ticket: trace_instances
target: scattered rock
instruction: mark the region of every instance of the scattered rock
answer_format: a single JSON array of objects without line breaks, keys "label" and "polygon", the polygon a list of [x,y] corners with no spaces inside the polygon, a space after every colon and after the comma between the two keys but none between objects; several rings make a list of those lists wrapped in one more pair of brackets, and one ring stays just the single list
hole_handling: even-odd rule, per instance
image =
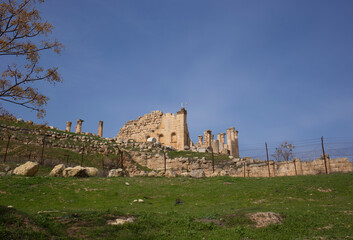
[{"label": "scattered rock", "polygon": [[108,220],[107,223],[109,225],[122,225],[122,224],[135,222],[136,218],[132,217],[119,217],[113,220]]},{"label": "scattered rock", "polygon": [[201,169],[196,169],[198,170],[193,170],[190,172],[189,173],[190,176],[194,178],[201,178],[205,177],[205,174],[203,170]]},{"label": "scattered rock", "polygon": [[6,166],[4,170],[6,171],[4,172],[8,172],[12,169],[11,168],[10,166]]},{"label": "scattered rock", "polygon": [[258,228],[266,227],[270,225],[271,224],[281,224],[283,219],[282,218],[279,214],[271,212],[256,212],[258,213],[254,213],[248,214],[249,218],[255,223],[255,227]]},{"label": "scattered rock", "polygon": [[7,174],[4,172],[0,172],[0,176],[5,176]]},{"label": "scattered rock", "polygon": [[320,187],[321,188],[316,189],[320,192],[323,192],[327,193],[328,192],[332,192],[332,189],[327,188],[329,189],[324,189]]},{"label": "scattered rock", "polygon": [[125,182],[125,185],[127,186],[131,185],[127,182]]},{"label": "scattered rock", "polygon": [[177,177],[177,175],[174,170],[170,169],[168,169],[165,173],[165,177],[172,178],[173,177]]},{"label": "scattered rock", "polygon": [[15,168],[13,172],[14,175],[33,176],[38,172],[39,168],[39,164],[36,162],[27,161],[26,163]]},{"label": "scattered rock", "polygon": [[148,173],[148,177],[156,177],[157,175],[158,174],[154,171],[152,171]]},{"label": "scattered rock", "polygon": [[87,174],[89,177],[93,177],[97,176],[98,172],[98,169],[93,167],[86,167],[85,169],[87,173]]},{"label": "scattered rock", "polygon": [[63,171],[63,177],[88,177],[88,174],[85,168],[80,166],[77,166],[73,168],[71,167],[65,168]]},{"label": "scattered rock", "polygon": [[124,172],[123,169],[119,168],[117,169],[111,169],[108,174],[108,177],[122,177],[124,176]]},{"label": "scattered rock", "polygon": [[330,229],[334,226],[333,225],[329,225],[324,227],[318,228],[316,229],[318,230],[323,230]]},{"label": "scattered rock", "polygon": [[54,177],[59,177],[63,175],[63,170],[65,169],[65,165],[63,164],[58,164],[60,165],[56,165],[52,170],[49,175],[49,176]]}]

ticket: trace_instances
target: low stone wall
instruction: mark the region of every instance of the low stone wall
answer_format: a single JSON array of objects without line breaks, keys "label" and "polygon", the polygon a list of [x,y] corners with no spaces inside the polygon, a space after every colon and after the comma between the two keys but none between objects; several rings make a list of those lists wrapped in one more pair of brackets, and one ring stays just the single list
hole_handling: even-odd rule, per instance
[{"label": "low stone wall", "polygon": [[[256,162],[252,159],[232,159],[219,161],[217,160],[214,167],[215,171],[213,172],[212,160],[193,158],[177,158],[171,159],[166,156],[166,169],[173,169],[179,176],[184,172],[189,172],[195,170],[202,169],[207,177],[212,176],[226,176],[226,175],[234,177],[265,177],[307,175],[325,174],[325,167],[323,159],[317,159],[313,161],[300,161],[300,159],[295,159],[294,161],[282,162],[278,162],[270,161],[270,163],[263,161]],[[133,160],[141,165],[153,170],[163,171],[165,162],[163,153],[162,152],[151,155],[141,152],[130,152],[131,156]],[[335,159],[327,159],[327,167],[328,173],[349,172],[353,172],[353,162],[350,162],[348,158],[337,158]]]}]

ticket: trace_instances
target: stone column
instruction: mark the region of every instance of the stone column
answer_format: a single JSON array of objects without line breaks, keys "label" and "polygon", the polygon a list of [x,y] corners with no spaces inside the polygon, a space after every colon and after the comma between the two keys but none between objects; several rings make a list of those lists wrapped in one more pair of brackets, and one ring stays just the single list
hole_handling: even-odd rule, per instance
[{"label": "stone column", "polygon": [[218,154],[219,152],[219,140],[212,140],[212,146],[213,152]]},{"label": "stone column", "polygon": [[68,121],[66,123],[66,130],[67,132],[71,132],[71,128],[72,122]]},{"label": "stone column", "polygon": [[231,142],[232,142],[231,138],[232,134],[231,135],[231,130],[230,128],[226,130],[227,138],[227,149],[229,153],[229,154],[233,156],[232,153],[232,146]]},{"label": "stone column", "polygon": [[219,152],[221,153],[225,153],[227,149],[226,150],[225,141],[225,133],[221,133],[217,135],[217,139],[219,142]]},{"label": "stone column", "polygon": [[85,121],[81,119],[78,119],[77,121],[76,130],[75,128],[75,133],[81,133],[82,129],[82,123]]},{"label": "stone column", "polygon": [[198,137],[198,143],[197,143],[199,147],[202,147],[203,143],[203,137],[204,136],[200,135]]},{"label": "stone column", "polygon": [[101,137],[103,136],[103,121],[99,121],[98,132],[98,136]]},{"label": "stone column", "polygon": [[211,130],[206,130],[204,133],[204,146],[207,147],[211,147],[211,137],[212,133]]},{"label": "stone column", "polygon": [[235,145],[234,143],[235,147],[235,153],[234,157],[239,158],[239,150],[238,135],[238,130],[234,131],[234,139]]},{"label": "stone column", "polygon": [[227,129],[227,141],[230,140],[230,141],[226,143],[228,144],[228,148],[230,151],[230,155],[231,155],[238,158],[239,157],[239,153],[238,144],[237,145],[238,139],[237,132],[236,132],[234,127],[229,127],[231,128]]}]

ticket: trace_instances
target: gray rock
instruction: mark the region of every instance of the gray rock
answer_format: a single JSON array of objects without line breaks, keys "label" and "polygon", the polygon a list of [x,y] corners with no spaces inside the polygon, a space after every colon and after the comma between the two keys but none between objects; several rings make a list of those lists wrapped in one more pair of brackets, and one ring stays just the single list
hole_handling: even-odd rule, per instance
[{"label": "gray rock", "polygon": [[120,169],[111,169],[108,174],[108,177],[122,177],[124,176],[124,172],[123,169],[119,168]]},{"label": "gray rock", "polygon": [[205,174],[203,170],[201,169],[196,169],[198,170],[193,170],[190,172],[189,173],[190,176],[194,178],[201,178],[205,177]]}]

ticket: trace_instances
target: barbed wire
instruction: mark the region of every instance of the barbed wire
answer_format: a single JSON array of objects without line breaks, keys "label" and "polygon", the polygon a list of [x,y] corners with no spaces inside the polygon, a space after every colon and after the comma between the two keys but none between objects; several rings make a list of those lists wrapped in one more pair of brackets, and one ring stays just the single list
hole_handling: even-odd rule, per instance
[{"label": "barbed wire", "polygon": [[[269,158],[273,160],[276,149],[280,147],[285,142],[289,143],[295,146],[293,149],[293,156],[299,158],[303,161],[313,160],[317,158],[321,158],[322,154],[323,154],[322,150],[321,139],[320,138],[316,139],[307,139],[292,141],[291,140],[279,142],[280,141],[267,142],[269,154]],[[348,157],[353,162],[353,137],[330,137],[328,138],[324,138],[324,142],[325,154],[329,154],[330,158]],[[256,159],[264,160],[267,158],[266,154],[265,143],[258,143],[256,144],[248,144],[240,146],[240,153],[242,157],[250,157]]]}]

